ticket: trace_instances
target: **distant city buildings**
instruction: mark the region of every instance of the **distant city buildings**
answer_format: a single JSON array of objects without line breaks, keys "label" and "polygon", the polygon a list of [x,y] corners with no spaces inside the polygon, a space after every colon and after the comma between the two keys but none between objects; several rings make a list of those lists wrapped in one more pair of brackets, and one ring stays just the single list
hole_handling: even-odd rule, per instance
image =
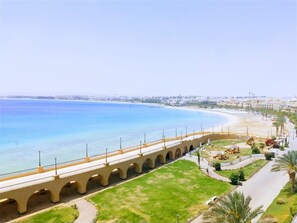
[{"label": "distant city buildings", "polygon": [[102,101],[123,102],[144,103],[148,103],[161,104],[171,106],[196,106],[208,108],[215,107],[229,107],[243,109],[247,108],[260,109],[286,110],[290,111],[297,112],[297,98],[277,98],[261,96],[255,96],[253,93],[248,96],[244,97],[221,97],[199,96],[151,96],[146,97],[116,96],[111,96],[107,95],[103,96],[73,95],[65,96],[66,95],[60,96],[6,96],[1,98],[20,98],[18,99],[27,98],[35,99],[62,100],[73,100],[96,101]]}]

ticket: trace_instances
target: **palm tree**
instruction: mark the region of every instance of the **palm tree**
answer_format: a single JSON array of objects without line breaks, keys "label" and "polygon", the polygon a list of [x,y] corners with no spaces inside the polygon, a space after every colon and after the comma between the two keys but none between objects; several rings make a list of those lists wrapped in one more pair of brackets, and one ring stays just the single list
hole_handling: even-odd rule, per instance
[{"label": "palm tree", "polygon": [[251,201],[251,196],[245,197],[242,192],[235,191],[234,193],[230,194],[226,197],[220,201],[219,201],[217,205],[212,208],[209,214],[209,216],[211,216],[213,222],[232,223],[248,223],[259,214],[263,213],[262,206],[256,208],[256,209],[252,210],[249,206]]},{"label": "palm tree", "polygon": [[276,137],[278,135],[279,131],[280,124],[277,120],[272,123],[275,128],[276,126]]},{"label": "palm tree", "polygon": [[288,153],[283,155],[284,156],[279,157],[275,160],[275,164],[273,165],[272,170],[273,171],[275,172],[284,170],[288,173],[291,185],[291,192],[294,193],[295,191],[295,180],[297,168],[297,151],[288,151]]},{"label": "palm tree", "polygon": [[281,128],[280,129],[280,134],[282,134],[284,129],[284,125],[286,122],[286,118],[283,116],[281,115],[277,117],[277,121]]}]

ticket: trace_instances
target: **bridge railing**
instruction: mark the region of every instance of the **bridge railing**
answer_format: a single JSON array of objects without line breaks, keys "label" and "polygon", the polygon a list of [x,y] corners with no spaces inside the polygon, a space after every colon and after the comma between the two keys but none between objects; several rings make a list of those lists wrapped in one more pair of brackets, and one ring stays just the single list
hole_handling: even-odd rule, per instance
[{"label": "bridge railing", "polygon": [[[36,166],[36,168],[32,168],[16,171],[5,173],[0,174],[0,181],[26,176],[38,173],[37,168]],[[225,134],[228,132],[219,132],[202,131],[198,132],[195,132],[187,133],[187,137],[186,135],[180,136],[173,136],[165,138],[165,141],[168,142],[176,140],[186,139],[190,140],[192,139],[188,137],[194,136],[195,139],[199,137],[203,136],[206,134],[221,134],[221,133]],[[79,164],[86,163],[86,157],[82,157],[82,158],[70,160],[62,162],[57,162],[57,166],[59,169]],[[126,147],[120,150],[118,149],[113,150],[108,152],[107,156],[110,157],[124,153],[126,153],[139,149],[139,145],[136,145],[132,146]],[[142,145],[143,147],[144,148],[155,145],[163,143],[164,139],[158,139],[146,143]],[[100,160],[101,159],[105,157],[106,156],[107,155],[104,153],[93,155],[87,157],[92,161]],[[42,166],[43,170],[43,172],[47,172],[53,170],[56,164],[52,163],[47,165]],[[246,133],[235,133],[241,135],[242,137],[246,136]],[[234,134],[231,130],[228,134]],[[150,152],[146,152],[146,154],[148,153]]]}]

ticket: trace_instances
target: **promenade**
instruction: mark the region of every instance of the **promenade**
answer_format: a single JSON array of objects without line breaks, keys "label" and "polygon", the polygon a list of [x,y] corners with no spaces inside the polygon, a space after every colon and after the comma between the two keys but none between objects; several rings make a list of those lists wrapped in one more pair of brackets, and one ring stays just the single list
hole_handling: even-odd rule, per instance
[{"label": "promenade", "polygon": [[[128,171],[133,171],[137,174],[141,174],[144,167],[152,169],[158,164],[164,164],[170,160],[174,160],[191,151],[196,147],[211,140],[239,138],[239,135],[232,133],[209,133],[207,134],[201,134],[189,135],[181,139],[166,139],[162,142],[139,146],[138,148],[120,151],[116,154],[103,156],[93,161],[87,160],[83,163],[62,168],[59,168],[48,171],[1,181],[0,184],[0,200],[1,207],[6,204],[14,204],[11,202],[15,201],[17,211],[21,214],[28,211],[28,204],[32,197],[40,196],[45,193],[49,194],[49,198],[52,203],[56,203],[60,201],[61,191],[71,185],[77,185],[77,192],[80,194],[86,194],[90,180],[99,178],[99,186],[105,186],[109,185],[110,177],[115,172],[120,179],[125,179],[130,176]],[[11,212],[11,210],[5,214]]]}]

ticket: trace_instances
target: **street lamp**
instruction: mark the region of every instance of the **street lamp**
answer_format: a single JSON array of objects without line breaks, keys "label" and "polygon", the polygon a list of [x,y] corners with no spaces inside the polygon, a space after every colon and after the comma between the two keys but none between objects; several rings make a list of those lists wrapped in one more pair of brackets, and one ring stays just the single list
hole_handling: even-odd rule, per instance
[{"label": "street lamp", "polygon": [[140,154],[142,154],[141,147],[142,142],[140,140],[140,147],[139,145],[140,150]]},{"label": "street lamp", "polygon": [[108,149],[106,147],[105,160],[106,165],[107,163],[107,157]]},{"label": "street lamp", "polygon": [[86,152],[85,156],[88,157],[88,142],[86,145]]},{"label": "street lamp", "polygon": [[120,151],[122,148],[122,137],[120,137]]},{"label": "street lamp", "polygon": [[55,158],[55,176],[59,175],[57,173],[57,158]]},{"label": "street lamp", "polygon": [[41,151],[38,151],[39,157],[39,167],[41,167]]},{"label": "street lamp", "polygon": [[146,133],[144,133],[144,144],[146,144]]}]

